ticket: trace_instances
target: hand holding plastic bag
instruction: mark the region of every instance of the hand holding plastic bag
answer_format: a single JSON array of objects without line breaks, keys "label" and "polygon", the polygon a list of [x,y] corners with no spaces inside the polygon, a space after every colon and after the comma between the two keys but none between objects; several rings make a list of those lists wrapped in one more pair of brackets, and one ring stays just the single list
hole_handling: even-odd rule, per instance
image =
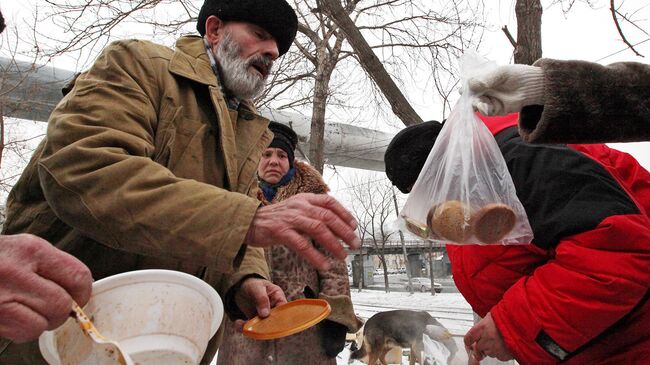
[{"label": "hand holding plastic bag", "polygon": [[402,223],[411,233],[440,243],[475,244],[527,244],[532,240],[533,234],[525,211],[516,194],[515,188],[503,157],[493,136],[486,126],[473,112],[472,102],[477,96],[468,91],[468,80],[477,73],[484,73],[498,66],[469,51],[461,59],[463,92],[439,134],[402,211]]}]

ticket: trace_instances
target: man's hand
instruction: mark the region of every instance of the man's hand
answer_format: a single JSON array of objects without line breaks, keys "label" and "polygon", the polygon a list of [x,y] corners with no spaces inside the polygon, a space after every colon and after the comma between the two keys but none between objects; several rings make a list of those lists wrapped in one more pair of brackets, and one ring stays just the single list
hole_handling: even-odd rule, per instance
[{"label": "man's hand", "polygon": [[343,260],[348,255],[339,240],[343,241],[352,248],[358,248],[361,243],[355,232],[357,224],[352,215],[338,202],[332,196],[321,194],[304,194],[296,195],[278,203],[259,208],[250,227],[245,243],[254,247],[268,247],[274,245],[284,245],[293,250],[319,270],[327,270],[330,264],[327,258],[312,245],[311,240],[315,240],[335,257]]},{"label": "man's hand", "polygon": [[492,318],[490,312],[486,316],[468,331],[464,338],[464,342],[470,361],[469,365],[479,365],[481,360],[486,356],[496,358],[502,361],[512,360],[513,357],[505,345],[504,341]]},{"label": "man's hand", "polygon": [[[247,318],[251,318],[257,315],[262,318],[268,317],[271,308],[287,303],[285,295],[280,287],[265,279],[251,277],[244,280],[236,294],[237,304]],[[235,323],[235,328],[241,333],[245,321],[238,319]]]},{"label": "man's hand", "polygon": [[82,306],[87,303],[91,295],[92,277],[88,268],[73,256],[59,250],[43,239],[29,234],[0,236],[0,335],[19,343],[33,340],[39,337],[43,331],[56,328],[65,322],[70,313],[73,299]]},{"label": "man's hand", "polygon": [[486,73],[477,75],[469,80],[469,91],[478,97],[473,102],[474,108],[484,115],[504,115],[515,112],[519,112],[526,105],[544,105],[544,73],[540,67],[516,64],[514,65],[500,66],[493,70]]}]

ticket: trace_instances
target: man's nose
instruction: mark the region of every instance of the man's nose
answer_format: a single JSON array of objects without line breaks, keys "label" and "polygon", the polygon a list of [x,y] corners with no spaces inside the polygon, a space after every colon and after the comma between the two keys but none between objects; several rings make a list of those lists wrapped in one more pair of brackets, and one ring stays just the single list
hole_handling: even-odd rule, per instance
[{"label": "man's nose", "polygon": [[269,39],[262,41],[262,50],[261,50],[263,55],[269,57],[273,60],[275,60],[279,57],[279,53],[277,43],[274,38],[269,38]]}]

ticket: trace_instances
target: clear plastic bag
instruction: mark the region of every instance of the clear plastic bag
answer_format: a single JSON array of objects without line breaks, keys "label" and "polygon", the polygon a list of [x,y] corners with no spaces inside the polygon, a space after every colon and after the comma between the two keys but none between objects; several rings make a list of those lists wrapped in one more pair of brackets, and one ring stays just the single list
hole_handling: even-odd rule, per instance
[{"label": "clear plastic bag", "polygon": [[516,194],[515,188],[503,157],[491,132],[474,113],[472,106],[472,96],[467,88],[467,80],[478,71],[484,72],[497,65],[478,56],[474,51],[461,56],[461,68],[463,92],[440,132],[401,213],[400,225],[421,238],[429,239],[439,243],[474,244],[527,244],[532,240],[533,234],[525,211]]},{"label": "clear plastic bag", "polygon": [[425,334],[423,336],[423,349],[421,358],[424,365],[448,365],[448,361],[451,355],[450,351],[441,343],[433,340]]},{"label": "clear plastic bag", "polygon": [[453,337],[449,331],[443,327],[436,325],[427,325],[422,338],[423,342],[422,356],[421,357],[423,365],[448,365],[454,363],[454,360],[458,351],[458,347]]}]

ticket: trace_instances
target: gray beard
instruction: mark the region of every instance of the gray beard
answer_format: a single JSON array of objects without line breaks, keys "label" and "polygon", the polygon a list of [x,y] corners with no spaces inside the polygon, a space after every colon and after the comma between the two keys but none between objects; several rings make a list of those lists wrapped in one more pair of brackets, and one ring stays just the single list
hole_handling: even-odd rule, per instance
[{"label": "gray beard", "polygon": [[264,89],[265,83],[267,77],[261,77],[255,72],[249,71],[249,67],[254,60],[260,59],[259,61],[273,64],[269,57],[261,56],[253,56],[247,59],[239,57],[240,47],[232,38],[230,34],[226,34],[213,53],[216,61],[220,69],[220,75],[222,79],[223,85],[232,95],[240,99],[251,99],[261,94]]}]

